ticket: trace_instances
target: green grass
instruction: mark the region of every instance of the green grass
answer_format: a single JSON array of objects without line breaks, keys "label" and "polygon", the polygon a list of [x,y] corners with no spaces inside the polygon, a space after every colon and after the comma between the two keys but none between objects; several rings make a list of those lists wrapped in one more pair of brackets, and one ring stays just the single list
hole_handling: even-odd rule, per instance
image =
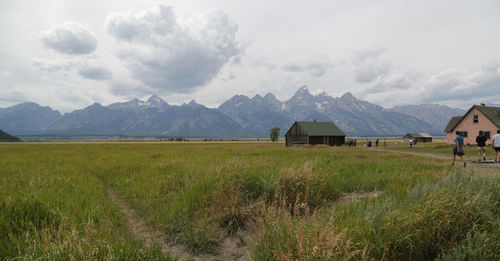
[{"label": "green grass", "polygon": [[[150,226],[166,231],[168,242],[185,245],[193,254],[219,254],[223,238],[243,231],[254,231],[249,245],[252,257],[257,260],[294,259],[385,259],[393,260],[409,258],[416,259],[440,258],[445,260],[475,253],[485,241],[493,250],[498,242],[491,231],[498,231],[498,197],[489,186],[499,186],[496,176],[464,185],[470,174],[456,174],[446,161],[405,154],[340,147],[284,148],[284,144],[258,143],[102,143],[35,144],[0,145],[0,186],[0,227],[0,258],[42,258],[74,256],[79,259],[162,259],[159,247],[146,248],[145,243],[130,233],[117,205],[109,198],[108,189],[115,190]],[[337,202],[344,194],[380,191],[379,198],[341,203]],[[461,175],[459,181],[453,181],[456,175]],[[424,253],[418,254],[418,249],[425,249]],[[450,221],[436,224],[441,219]],[[481,189],[489,193],[478,194]],[[440,149],[428,147],[432,151]]]},{"label": "green grass", "polygon": [[253,257],[258,260],[299,260],[303,259],[316,260],[362,259],[393,260],[498,260],[500,256],[500,178],[496,177],[481,177],[472,172],[464,173],[460,170],[445,177],[441,180],[421,182],[408,191],[406,196],[398,197],[385,197],[374,200],[350,203],[323,210],[304,217],[293,216],[277,207],[267,207],[258,223],[261,228],[256,235]]},{"label": "green grass", "polygon": [[158,248],[146,249],[143,242],[134,238],[127,230],[125,221],[116,205],[109,200],[106,188],[99,178],[89,173],[92,162],[86,161],[88,155],[77,150],[79,146],[24,144],[20,146],[1,146],[0,175],[0,232],[0,260],[16,258],[25,259],[97,259],[163,259]]}]

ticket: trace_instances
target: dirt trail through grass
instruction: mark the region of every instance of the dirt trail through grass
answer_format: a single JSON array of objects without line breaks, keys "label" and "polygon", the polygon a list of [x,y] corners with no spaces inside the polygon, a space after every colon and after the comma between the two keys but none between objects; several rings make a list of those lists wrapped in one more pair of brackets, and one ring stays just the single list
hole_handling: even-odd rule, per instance
[{"label": "dirt trail through grass", "polygon": [[114,190],[108,189],[110,197],[119,207],[123,216],[126,218],[129,231],[136,237],[145,241],[147,247],[159,246],[164,256],[176,257],[180,260],[192,260],[196,261],[200,260],[236,260],[243,261],[250,260],[248,248],[245,246],[239,246],[238,243],[239,239],[235,236],[225,238],[220,250],[222,254],[218,256],[206,255],[195,256],[188,252],[183,246],[177,245],[171,245],[166,243],[167,236],[160,230],[148,225],[136,212],[136,211],[127,204],[127,202],[120,198]]},{"label": "dirt trail through grass", "polygon": [[[439,159],[448,160],[451,162],[452,156],[450,155],[441,155],[429,153],[421,152],[416,152],[400,151],[396,150],[384,149],[373,148],[374,150],[390,152],[395,153],[406,154],[420,156],[435,158]],[[485,169],[500,169],[500,164],[496,163],[472,163],[471,159],[467,159],[467,165],[470,167]],[[457,160],[457,166],[460,166],[461,162],[461,161],[458,157]]]}]

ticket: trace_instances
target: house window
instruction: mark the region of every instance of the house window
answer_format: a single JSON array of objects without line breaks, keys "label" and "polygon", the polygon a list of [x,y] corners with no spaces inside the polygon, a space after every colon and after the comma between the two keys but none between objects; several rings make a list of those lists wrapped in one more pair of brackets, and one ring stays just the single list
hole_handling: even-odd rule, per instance
[{"label": "house window", "polygon": [[478,115],[473,115],[473,123],[478,123]]},{"label": "house window", "polygon": [[491,135],[490,131],[484,131],[484,136],[488,139],[490,139],[490,135]]},{"label": "house window", "polygon": [[459,135],[463,137],[468,137],[468,132],[466,131],[459,131],[458,130],[457,135]]}]

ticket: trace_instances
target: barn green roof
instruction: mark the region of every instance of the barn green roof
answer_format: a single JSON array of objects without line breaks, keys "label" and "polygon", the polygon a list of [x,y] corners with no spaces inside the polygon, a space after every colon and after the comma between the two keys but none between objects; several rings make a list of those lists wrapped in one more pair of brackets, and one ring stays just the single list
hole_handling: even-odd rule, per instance
[{"label": "barn green roof", "polygon": [[345,136],[345,135],[334,123],[330,122],[322,122],[302,121],[298,121],[297,124],[306,131],[309,136]]}]

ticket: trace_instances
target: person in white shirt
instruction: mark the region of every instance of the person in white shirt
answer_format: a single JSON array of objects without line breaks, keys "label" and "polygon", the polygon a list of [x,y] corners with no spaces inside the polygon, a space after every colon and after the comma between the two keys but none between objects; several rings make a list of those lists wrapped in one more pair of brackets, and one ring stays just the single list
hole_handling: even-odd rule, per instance
[{"label": "person in white shirt", "polygon": [[496,134],[492,137],[492,146],[495,151],[495,162],[499,162],[500,160],[500,130],[498,130]]}]

